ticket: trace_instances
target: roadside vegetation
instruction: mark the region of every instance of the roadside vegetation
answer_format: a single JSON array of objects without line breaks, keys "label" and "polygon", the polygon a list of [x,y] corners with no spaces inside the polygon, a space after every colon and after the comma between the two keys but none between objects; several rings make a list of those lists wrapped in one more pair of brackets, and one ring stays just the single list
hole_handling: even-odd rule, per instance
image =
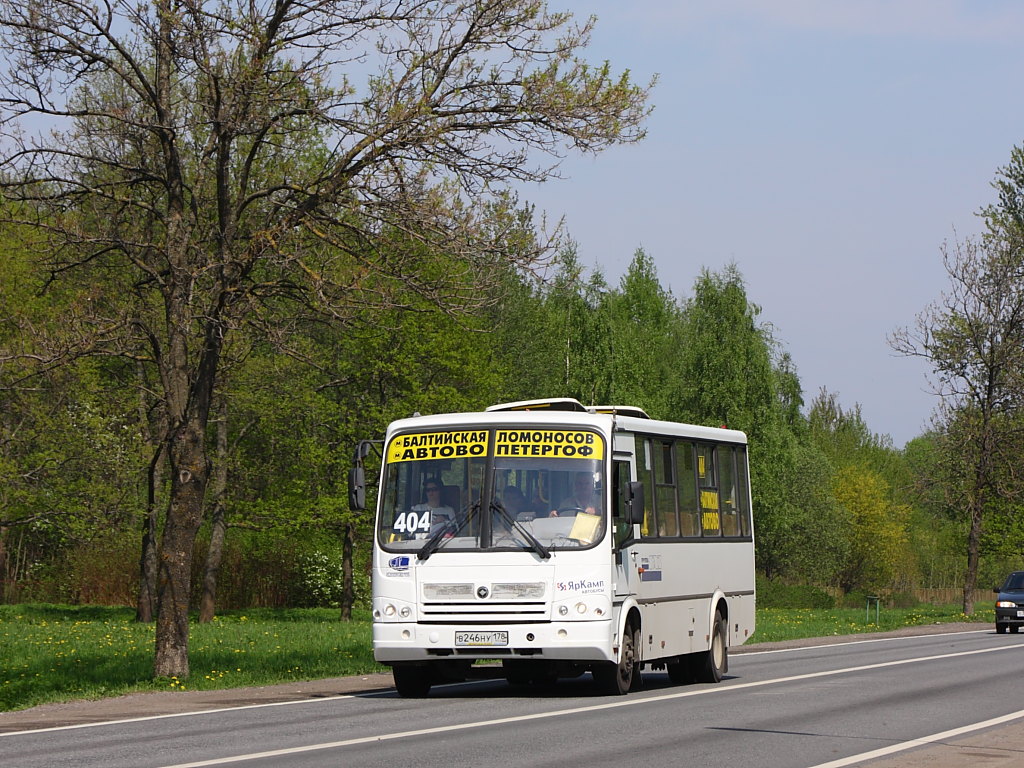
[{"label": "roadside vegetation", "polygon": [[382,670],[372,658],[370,617],[367,611],[358,611],[351,622],[338,622],[337,612],[329,609],[307,609],[230,611],[192,628],[190,652],[194,670],[188,679],[152,677],[154,626],[137,623],[132,609],[98,606],[80,607],[34,604],[0,606],[0,710],[20,709],[49,702],[110,697],[134,692],[226,689],[360,674]]},{"label": "roadside vegetation", "polygon": [[[152,677],[153,626],[137,623],[132,609],[96,606],[84,607],[32,604],[0,606],[0,711],[23,709],[41,704],[82,699],[96,699],[143,692],[229,689],[386,671],[372,659],[370,615],[358,610],[352,621],[340,622],[332,609],[311,609],[228,611],[208,623],[193,626],[191,652],[193,672],[187,680]],[[873,609],[868,620],[863,609],[764,608],[758,610],[756,642],[875,632],[925,624],[971,621],[993,621],[992,611],[982,611],[966,618],[957,606],[920,606],[912,608],[883,608],[876,623]]]},{"label": "roadside vegetation", "polygon": [[[636,253],[621,276],[587,268],[595,254],[578,252],[569,234],[512,193],[523,181],[555,180],[560,157],[642,140],[652,85],[583,61],[594,20],[548,13],[541,2],[427,3],[405,18],[384,1],[351,4],[355,11],[320,20],[317,3],[183,4],[171,14],[169,0],[125,5],[4,0],[0,19],[0,125],[11,127],[0,170],[0,701],[6,706],[135,690],[255,684],[371,670],[367,611],[372,515],[350,511],[346,473],[356,441],[381,437],[389,421],[410,415],[479,410],[497,402],[553,397],[642,406],[653,418],[743,430],[749,437],[757,567],[766,584],[805,585],[815,602],[759,600],[762,607],[836,612],[810,630],[802,614],[764,613],[759,639],[778,639],[788,626],[817,635],[853,631],[867,594],[909,611],[899,622],[957,620],[1024,559],[1024,147],[1015,148],[993,182],[996,200],[981,211],[985,235],[937,249],[951,285],[909,328],[894,329],[889,346],[928,365],[938,408],[928,429],[902,447],[864,419],[854,392],[804,392],[795,361],[735,264],[707,270],[682,236],[674,253]],[[962,589],[962,606],[946,619],[921,612],[895,596]],[[656,271],[659,258],[693,263],[692,286],[666,286]],[[18,607],[38,603],[135,607],[127,609]]]},{"label": "roadside vegetation", "polygon": [[895,608],[881,607],[877,614],[873,605],[869,610],[866,605],[860,608],[811,609],[805,608],[758,608],[756,633],[751,641],[755,643],[889,631],[906,627],[965,622],[994,623],[994,609],[979,610],[969,616],[964,614],[960,606],[941,606],[923,605],[911,608]]}]

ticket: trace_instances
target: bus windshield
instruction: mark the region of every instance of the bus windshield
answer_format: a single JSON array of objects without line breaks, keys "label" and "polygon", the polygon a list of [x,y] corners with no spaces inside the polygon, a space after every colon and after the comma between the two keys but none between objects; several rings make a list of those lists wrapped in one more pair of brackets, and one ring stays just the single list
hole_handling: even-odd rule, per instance
[{"label": "bus windshield", "polygon": [[[495,444],[497,457],[488,448],[493,436],[481,432],[483,449],[460,456],[444,457],[439,450],[423,452],[388,450],[376,536],[381,546],[388,551],[419,553],[421,559],[437,551],[533,550],[545,558],[550,550],[587,548],[601,542],[606,529],[605,481],[603,451],[550,450],[556,456],[530,455],[541,451],[502,451],[501,430]],[[599,435],[587,432],[590,441],[603,441]]]}]

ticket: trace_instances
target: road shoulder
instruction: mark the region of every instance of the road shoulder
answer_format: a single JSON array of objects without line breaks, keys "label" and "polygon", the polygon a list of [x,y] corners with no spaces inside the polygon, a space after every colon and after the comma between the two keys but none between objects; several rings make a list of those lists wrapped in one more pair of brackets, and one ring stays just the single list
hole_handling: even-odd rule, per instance
[{"label": "road shoulder", "polygon": [[[317,699],[349,695],[362,695],[387,690],[393,686],[390,672],[350,677],[341,677],[260,687],[203,691],[174,691],[141,693],[98,700],[81,700],[64,703],[40,705],[29,709],[0,713],[0,735],[19,731],[84,725],[141,718],[184,714],[230,708]],[[749,644],[732,648],[730,652],[734,654],[846,643],[883,638],[965,631],[992,631],[988,624],[964,623],[909,627],[887,632]]]}]

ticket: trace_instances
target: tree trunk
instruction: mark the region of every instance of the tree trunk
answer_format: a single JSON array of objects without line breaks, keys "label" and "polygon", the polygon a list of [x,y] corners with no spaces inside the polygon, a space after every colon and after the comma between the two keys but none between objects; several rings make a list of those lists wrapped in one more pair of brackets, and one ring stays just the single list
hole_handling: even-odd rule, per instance
[{"label": "tree trunk", "polygon": [[157,426],[158,435],[154,433],[154,426],[150,413],[151,404],[147,395],[148,388],[144,369],[141,362],[135,367],[139,392],[138,403],[138,415],[140,427],[143,431],[145,445],[149,449],[151,457],[147,470],[147,495],[144,518],[142,522],[142,535],[139,565],[139,589],[137,599],[136,621],[142,623],[153,622],[156,608],[156,599],[158,559],[158,499],[163,486],[166,455],[164,442],[165,425]]},{"label": "tree trunk", "polygon": [[146,623],[153,621],[156,607],[158,560],[158,500],[159,490],[163,484],[165,460],[163,445],[157,445],[149,465],[147,475],[147,495],[146,512],[142,526],[142,542],[139,569],[139,590],[137,604],[136,621]]},{"label": "tree trunk", "polygon": [[205,419],[192,416],[173,439],[170,446],[171,484],[170,498],[159,558],[158,599],[154,676],[187,678],[190,670],[188,652],[192,553],[196,536],[202,521],[203,502],[210,471],[204,443]]},{"label": "tree trunk", "polygon": [[978,438],[978,453],[973,470],[973,476],[967,504],[967,509],[970,515],[970,525],[968,533],[967,566],[964,580],[963,613],[968,616],[974,613],[974,595],[977,583],[984,515],[988,501],[988,492],[991,486],[993,460],[997,444],[992,431],[992,420],[987,409],[983,409],[980,434]]},{"label": "tree trunk", "polygon": [[211,622],[215,614],[217,585],[227,527],[226,523],[224,499],[226,492],[228,469],[227,455],[228,449],[228,412],[226,399],[221,397],[217,424],[216,453],[213,476],[212,519],[212,528],[204,572],[203,589],[198,620],[201,624]]},{"label": "tree trunk", "polygon": [[968,535],[967,558],[967,566],[964,578],[963,593],[963,611],[965,615],[971,615],[974,611],[974,595],[977,583],[977,579],[980,557],[980,547],[982,527],[982,498],[976,498],[970,503],[971,511],[970,527]]},{"label": "tree trunk", "polygon": [[976,511],[971,517],[971,527],[967,539],[967,570],[964,574],[964,615],[971,615],[974,611],[974,591],[978,584],[978,564],[981,553],[981,516]]},{"label": "tree trunk", "polygon": [[5,542],[8,528],[0,525],[0,606],[6,602],[6,589],[8,581],[7,550]]},{"label": "tree trunk", "polygon": [[356,533],[356,525],[352,522],[346,522],[343,540],[342,565],[343,587],[341,599],[341,621],[348,621],[352,620],[352,612],[355,601],[354,572],[353,556]]}]

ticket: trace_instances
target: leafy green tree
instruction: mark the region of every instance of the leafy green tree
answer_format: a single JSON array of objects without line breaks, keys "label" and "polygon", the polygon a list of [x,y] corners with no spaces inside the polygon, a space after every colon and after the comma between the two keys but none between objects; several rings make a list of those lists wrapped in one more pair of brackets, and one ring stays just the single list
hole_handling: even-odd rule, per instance
[{"label": "leafy green tree", "polygon": [[811,478],[818,460],[799,451],[805,425],[800,413],[802,398],[798,376],[790,358],[781,352],[768,327],[759,323],[760,308],[748,300],[745,283],[738,269],[733,264],[717,274],[704,269],[695,284],[692,297],[684,304],[682,342],[675,362],[681,382],[673,410],[675,419],[713,426],[726,426],[747,432],[750,442],[750,459],[759,566],[769,576],[792,572],[798,562],[808,562],[792,548],[801,541],[810,552],[818,537],[798,539],[797,532],[808,532],[806,497],[815,497],[813,489],[795,483],[797,478]]},{"label": "leafy green tree", "polygon": [[898,352],[930,361],[941,408],[943,463],[942,477],[948,503],[966,519],[966,566],[963,579],[964,613],[972,613],[986,519],[1022,492],[1014,472],[1005,469],[1016,465],[1021,432],[1017,415],[1021,402],[1024,367],[1024,246],[1024,242],[1012,232],[1001,238],[993,234],[980,241],[966,241],[944,251],[944,262],[950,281],[950,290],[918,316],[915,328],[898,330],[889,341]]},{"label": "leafy green tree", "polygon": [[[41,340],[65,350],[74,344],[75,327],[66,327],[66,318],[74,315],[90,296],[64,286],[44,294],[47,274],[39,268],[24,241],[32,235],[28,230],[11,228],[0,254],[0,359],[0,597],[27,569],[59,558],[68,550],[136,520],[141,505],[139,443],[131,390],[124,387],[132,369],[121,361],[108,359],[77,360],[62,366],[45,366],[32,354]],[[16,535],[22,555],[16,560],[6,557],[7,541]]]},{"label": "leafy green tree", "polygon": [[847,593],[859,588],[877,592],[890,584],[898,573],[901,563],[906,561],[908,533],[911,510],[907,504],[896,504],[891,501],[885,481],[872,469],[863,465],[852,464],[840,468],[834,476],[833,491],[837,504],[847,513],[850,550],[840,576],[840,585]]},{"label": "leafy green tree", "polygon": [[608,317],[608,359],[606,364],[611,374],[606,400],[609,404],[642,405],[653,418],[671,418],[674,394],[678,393],[683,383],[683,375],[678,362],[684,344],[683,317],[678,301],[660,283],[652,257],[638,249],[617,289],[605,297],[604,308]]},{"label": "leafy green tree", "polygon": [[[46,219],[60,274],[79,271],[87,284],[102,270],[123,276],[124,290],[86,307],[78,351],[131,355],[145,341],[150,362],[160,373],[170,487],[161,550],[154,674],[187,678],[191,558],[211,469],[206,437],[225,341],[246,322],[282,316],[272,305],[300,304],[343,323],[359,305],[380,306],[382,296],[363,291],[367,276],[382,275],[441,304],[456,305],[443,275],[423,276],[418,271],[419,254],[387,247],[388,234],[413,235],[459,257],[468,270],[486,279],[491,266],[511,256],[507,242],[465,200],[485,199],[508,182],[546,180],[566,146],[590,152],[641,138],[649,90],[577,58],[593,27],[526,0],[479,3],[378,0],[310,4],[289,0],[231,5],[153,0],[132,6],[39,0],[9,0],[0,7],[0,33],[7,52],[0,78],[6,124],[45,115],[47,134],[16,134],[0,166],[6,194],[27,204],[28,220]],[[378,52],[378,62],[361,63],[365,51]]]},{"label": "leafy green tree", "polygon": [[772,499],[771,515],[759,510],[756,536],[758,569],[768,577],[809,584],[832,585],[839,583],[841,573],[850,556],[849,513],[836,500],[832,490],[833,469],[825,457],[814,445],[807,442],[797,442],[790,452],[780,456],[776,468],[787,490]]},{"label": "leafy green tree", "polygon": [[844,409],[840,403],[837,394],[822,389],[812,402],[808,414],[809,437],[836,467],[856,462],[865,463],[882,471],[891,460],[893,449],[889,438],[872,432],[863,418],[860,405],[856,404],[850,409]]},{"label": "leafy green tree", "polygon": [[685,344],[679,355],[682,369],[682,387],[676,407],[683,419],[697,423],[741,429],[756,436],[768,426],[778,402],[772,359],[774,341],[766,328],[758,324],[759,308],[748,300],[744,281],[734,264],[717,274],[704,269],[694,285],[693,295],[684,306]]}]

